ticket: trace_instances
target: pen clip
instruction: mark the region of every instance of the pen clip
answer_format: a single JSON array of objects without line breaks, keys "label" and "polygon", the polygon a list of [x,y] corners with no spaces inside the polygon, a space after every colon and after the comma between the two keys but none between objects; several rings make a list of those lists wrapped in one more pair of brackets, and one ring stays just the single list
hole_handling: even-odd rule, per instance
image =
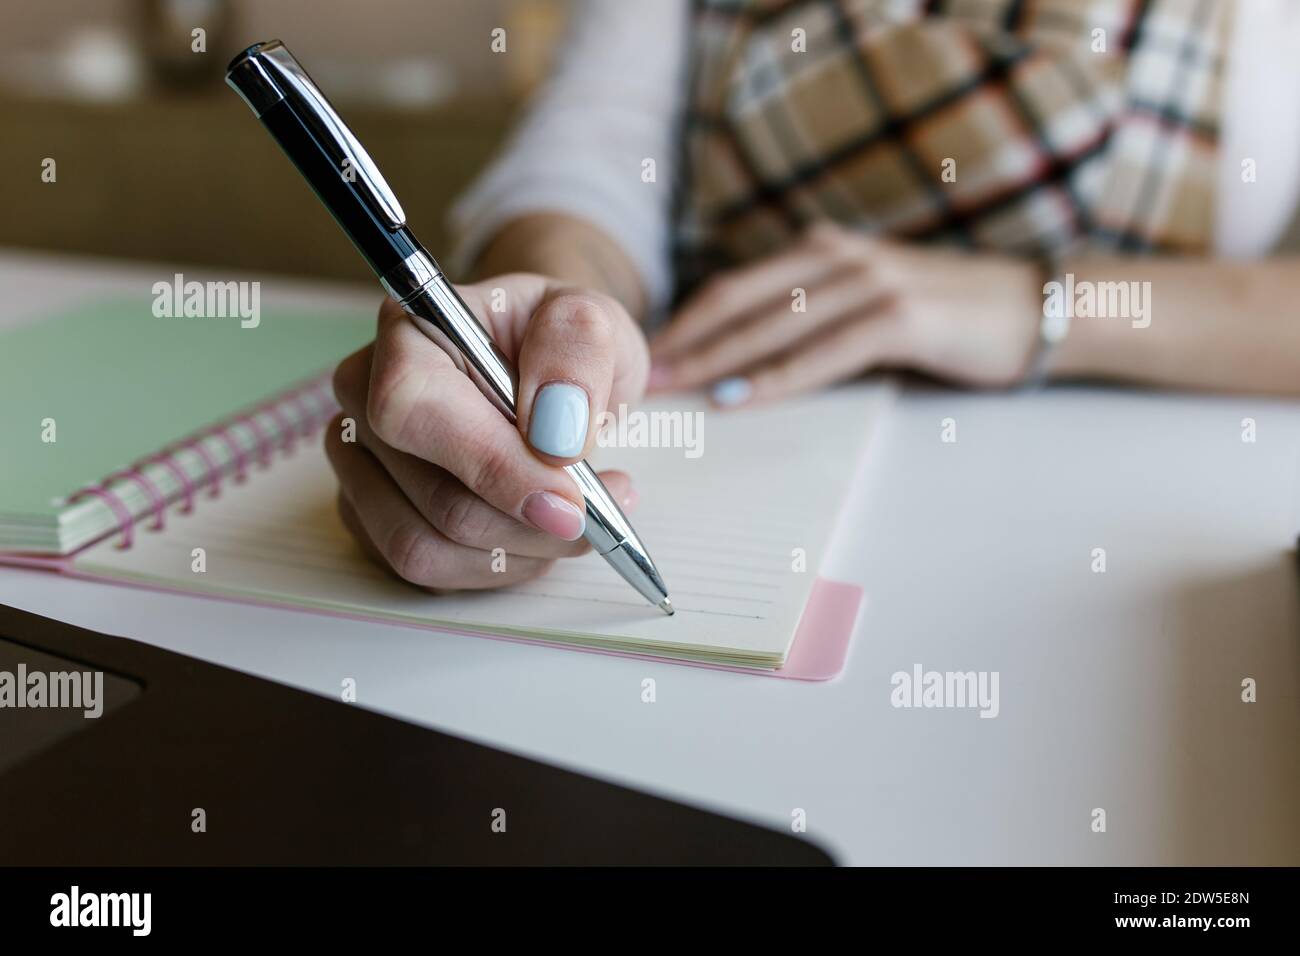
[{"label": "pen clip", "polygon": [[405,225],[405,215],[395,195],[368,154],[306,72],[280,40],[273,40],[253,45],[233,61],[227,73],[227,81],[259,116],[270,106],[282,99],[287,100],[305,121],[342,176],[357,187],[376,215],[393,230]]}]

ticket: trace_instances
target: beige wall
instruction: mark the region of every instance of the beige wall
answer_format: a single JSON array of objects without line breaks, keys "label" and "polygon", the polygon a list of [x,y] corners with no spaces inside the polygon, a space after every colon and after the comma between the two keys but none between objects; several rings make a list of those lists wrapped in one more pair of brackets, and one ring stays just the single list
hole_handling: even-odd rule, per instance
[{"label": "beige wall", "polygon": [[[13,75],[23,76],[86,28],[111,27],[136,44],[142,0],[0,0],[0,168],[29,171],[12,181],[0,219],[0,244],[152,260],[215,264],[305,274],[367,278],[364,266],[291,167],[220,79],[229,55],[254,40],[282,37],[307,64],[404,56],[436,57],[454,70],[457,91],[451,98],[411,108],[372,98],[347,101],[345,115],[392,183],[421,238],[439,255],[448,249],[444,220],[447,205],[490,159],[517,108],[519,61],[527,57],[529,40],[544,40],[536,13],[549,9],[557,22],[563,8],[549,0],[236,0],[237,25],[223,42],[211,32],[200,83],[185,87],[160,82],[137,93],[106,99],[76,95],[43,96],[5,82]],[[509,57],[490,52],[490,30],[499,25],[509,29]],[[43,156],[57,159],[58,184],[43,183],[38,173]],[[248,229],[249,209],[258,209],[258,228]],[[238,175],[231,175],[232,157],[238,157]],[[188,46],[187,28],[181,33],[182,49]]]}]

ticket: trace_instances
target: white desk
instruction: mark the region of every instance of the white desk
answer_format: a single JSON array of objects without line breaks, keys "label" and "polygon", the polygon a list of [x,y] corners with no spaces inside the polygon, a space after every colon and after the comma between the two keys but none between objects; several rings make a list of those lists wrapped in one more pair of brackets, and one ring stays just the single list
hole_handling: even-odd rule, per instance
[{"label": "white desk", "polygon": [[[1293,542],[1300,527],[1300,403],[1053,388],[1024,397],[913,390],[905,393],[878,445],[869,480],[851,505],[827,573],[864,584],[869,595],[845,674],[830,684],[803,684],[367,624],[67,580],[37,572],[0,569],[0,601],[101,631],[117,633],[334,697],[344,677],[356,678],[361,705],[635,786],[784,827],[794,807],[806,810],[810,832],[850,864],[1300,864],[1300,579]],[[100,270],[80,261],[8,255],[0,257],[1,322],[33,314],[44,275],[59,277],[58,298],[168,276],[170,268]],[[928,669],[1000,671],[1000,716],[989,721],[970,710],[894,709],[889,676],[916,663]],[[1242,677],[1258,680],[1258,703],[1240,702]],[[957,443],[940,442],[940,420],[957,419]],[[656,678],[658,702],[641,703],[640,681]],[[1258,421],[1257,443],[1241,442],[1243,417]],[[1089,830],[1094,807],[1107,810],[1107,833]],[[1090,570],[1095,546],[1107,549],[1107,573]],[[268,280],[262,295],[308,293]],[[371,309],[377,296],[362,291],[356,300]]]}]

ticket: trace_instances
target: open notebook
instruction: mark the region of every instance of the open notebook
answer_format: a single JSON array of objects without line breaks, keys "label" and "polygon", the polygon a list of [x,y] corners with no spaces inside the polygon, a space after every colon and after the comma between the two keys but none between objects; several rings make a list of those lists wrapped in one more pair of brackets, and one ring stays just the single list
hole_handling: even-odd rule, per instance
[{"label": "open notebook", "polygon": [[[350,317],[283,313],[266,315],[256,333],[211,325],[181,326],[151,317],[147,304],[98,303],[78,312],[0,336],[10,374],[0,387],[6,410],[0,436],[6,458],[0,494],[0,561],[50,567],[88,577],[333,613],[771,672],[784,664],[817,583],[818,568],[867,443],[892,393],[886,384],[855,385],[769,407],[725,413],[708,409],[702,399],[675,397],[639,409],[612,432],[622,440],[590,456],[597,468],[619,467],[633,473],[641,498],[632,519],[664,576],[678,612],[669,619],[647,604],[596,555],[564,561],[541,580],[502,590],[433,595],[401,581],[367,560],[341,526],[335,511],[336,487],[317,432],[337,409],[321,370],[369,338],[373,325]],[[37,425],[44,415],[58,420],[58,442],[39,444]],[[675,434],[691,447],[665,447],[653,440]],[[294,386],[313,365],[319,373]],[[836,624],[846,642],[849,622]],[[248,396],[270,396],[249,407]]]},{"label": "open notebook", "polygon": [[[99,576],[228,596],[571,644],[752,668],[776,668],[784,663],[861,453],[887,394],[883,385],[849,387],[766,409],[725,413],[706,409],[702,401],[677,398],[646,406],[640,412],[702,413],[701,455],[693,458],[674,448],[600,448],[590,459],[598,468],[619,467],[634,475],[641,497],[632,519],[666,579],[678,613],[668,619],[649,606],[595,554],[560,563],[542,579],[503,590],[432,595],[408,585],[371,563],[353,543],[335,514],[336,486],[318,441],[306,443],[265,470],[250,468],[247,481],[170,523],[163,533],[138,532],[127,550],[106,541],[75,557],[75,568]],[[204,571],[195,571],[195,549],[202,548]]]}]

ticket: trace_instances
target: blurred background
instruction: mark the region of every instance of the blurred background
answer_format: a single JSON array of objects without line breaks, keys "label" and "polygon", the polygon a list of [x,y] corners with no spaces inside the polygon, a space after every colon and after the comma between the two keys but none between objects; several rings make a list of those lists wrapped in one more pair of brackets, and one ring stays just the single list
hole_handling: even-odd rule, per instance
[{"label": "blurred background", "polygon": [[[362,280],[372,279],[362,261],[237,95],[224,86],[224,68],[235,52],[258,40],[282,38],[309,70],[385,172],[422,241],[437,254],[445,250],[445,209],[498,145],[523,101],[544,75],[567,9],[564,0],[5,0],[0,6],[0,168],[4,168],[0,246]],[[508,56],[492,52],[492,30],[505,28]],[[55,184],[41,181],[42,162],[54,158]],[[206,52],[193,52],[195,27],[203,29]]]}]

